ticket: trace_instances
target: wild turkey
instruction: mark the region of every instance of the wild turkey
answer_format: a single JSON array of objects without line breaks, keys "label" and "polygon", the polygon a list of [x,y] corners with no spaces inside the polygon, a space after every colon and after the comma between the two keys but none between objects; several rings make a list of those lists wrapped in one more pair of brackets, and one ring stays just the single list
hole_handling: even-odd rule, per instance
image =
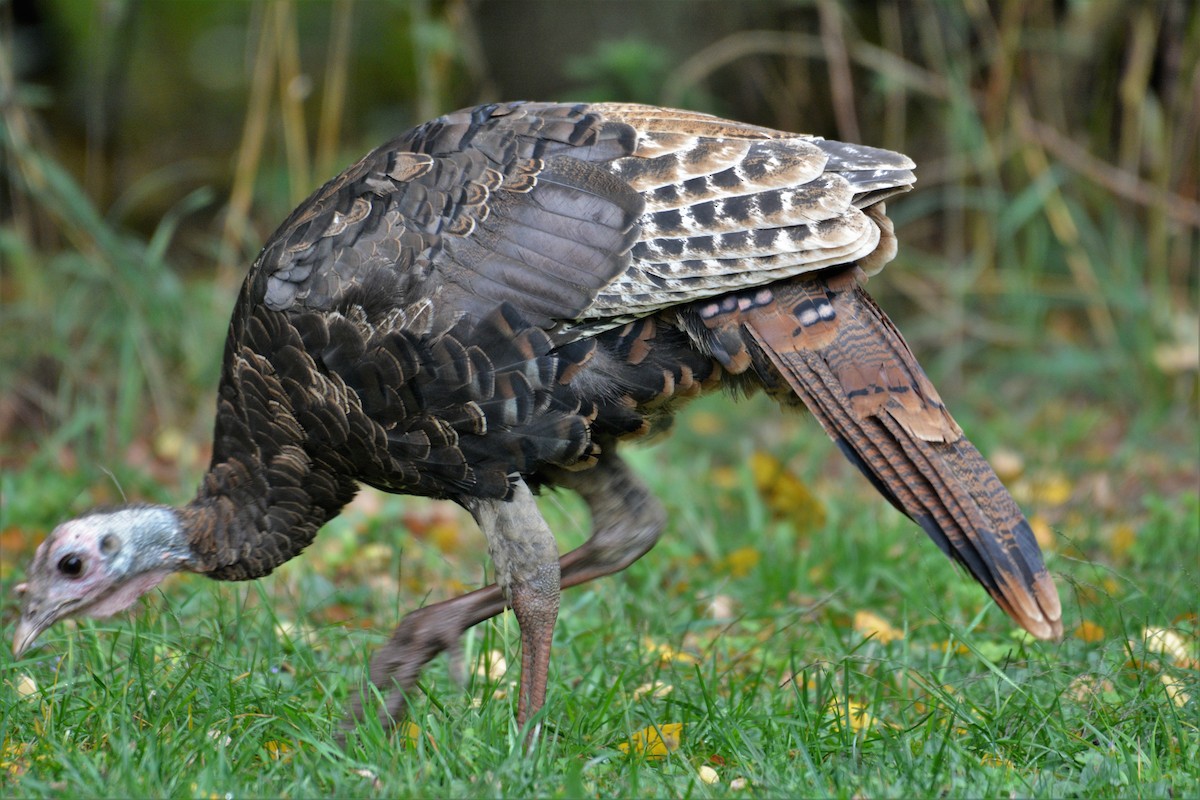
[{"label": "wild turkey", "polygon": [[[58,526],[40,546],[29,569],[13,648],[17,656],[60,617],[117,613],[173,571],[188,570],[226,581],[260,577],[301,552],[365,483],[387,491],[452,499],[470,511],[486,535],[497,584],[410,613],[371,664],[371,679],[388,697],[387,712],[396,715],[425,662],[456,645],[465,629],[513,607],[520,625],[522,656],[518,719],[523,726],[542,707],[560,590],[623,569],[652,548],[668,517],[618,455],[617,442],[662,431],[683,401],[719,387],[766,391],[786,406],[805,404],[849,459],[887,500],[918,523],[948,556],[961,563],[1014,620],[1040,639],[1061,636],[1060,601],[1025,518],[983,458],[964,436],[892,324],[861,286],[895,254],[896,241],[882,201],[913,184],[913,162],[893,152],[761,128],[696,113],[644,106],[511,103],[462,110],[431,121],[381,146],[319,189],[282,224],[250,269],[232,315],[219,390],[212,462],[195,499],[181,508],[140,505],[92,513]],[[578,491],[590,508],[594,531],[586,543],[561,558],[533,492],[554,485]]]}]

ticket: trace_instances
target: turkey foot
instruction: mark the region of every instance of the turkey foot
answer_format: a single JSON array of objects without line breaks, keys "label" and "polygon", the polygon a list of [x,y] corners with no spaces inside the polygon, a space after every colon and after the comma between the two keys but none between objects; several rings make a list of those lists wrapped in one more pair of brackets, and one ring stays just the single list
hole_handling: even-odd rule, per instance
[{"label": "turkey foot", "polygon": [[[565,472],[559,482],[577,492],[587,504],[592,518],[592,532],[587,542],[559,559],[561,588],[568,588],[623,569],[651,549],[667,520],[663,508],[611,447],[606,449],[594,468],[580,472]],[[470,627],[497,616],[510,606],[499,587],[494,584],[417,610],[405,616],[385,646],[371,659],[370,680],[386,698],[386,708],[379,713],[386,727],[403,717],[405,693],[415,685],[424,666],[444,650],[450,654],[453,674],[462,674],[452,665],[461,659],[461,637]],[[524,726],[544,703],[553,620],[538,629],[538,616],[549,617],[549,607],[539,610],[536,593],[513,585],[513,604],[522,632],[522,681],[518,704],[518,724]],[[369,690],[364,690],[354,699],[347,727],[362,718],[362,703]],[[542,584],[553,584],[554,576],[546,573]],[[557,611],[558,597],[551,601]]]},{"label": "turkey foot", "polygon": [[[521,633],[521,653],[522,661],[517,718],[518,727],[524,728],[544,705],[547,687],[551,645],[560,602],[560,569],[557,561],[540,568],[531,583],[515,583],[510,590],[512,607],[517,617]],[[531,747],[540,727],[540,723],[529,728],[526,737],[526,746]]]},{"label": "turkey foot", "polygon": [[[451,673],[457,678],[463,675],[461,648],[462,635],[471,627],[502,612],[507,605],[498,587],[492,585],[467,594],[415,610],[404,617],[386,644],[372,658],[370,666],[370,680],[385,698],[384,707],[378,712],[384,727],[391,727],[406,715],[406,695],[415,685],[424,666],[442,652],[448,652],[451,660]],[[343,727],[350,728],[363,717],[363,702],[370,698],[370,689],[364,686],[352,699],[351,712]]]}]

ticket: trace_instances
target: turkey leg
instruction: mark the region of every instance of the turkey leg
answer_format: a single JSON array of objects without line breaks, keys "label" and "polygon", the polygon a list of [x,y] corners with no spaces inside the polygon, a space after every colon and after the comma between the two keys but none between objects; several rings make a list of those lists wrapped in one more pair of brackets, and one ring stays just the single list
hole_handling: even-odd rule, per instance
[{"label": "turkey leg", "polygon": [[[472,513],[486,537],[497,584],[516,614],[521,634],[522,665],[517,720],[519,726],[524,726],[542,707],[545,696],[553,631],[559,609],[560,573],[557,544],[527,485],[518,479],[509,500],[481,500],[470,498],[463,503]],[[534,737],[536,729],[529,729],[529,739]]]},{"label": "turkey leg", "polygon": [[[652,548],[666,524],[665,510],[609,445],[593,469],[556,475],[556,481],[580,494],[592,513],[592,535],[586,542],[560,559],[562,589],[623,570]],[[415,685],[423,666],[445,650],[456,660],[461,637],[468,628],[501,614],[509,605],[498,585],[493,584],[460,596],[421,608],[405,616],[386,645],[372,659],[370,673],[372,683],[387,694],[385,724],[400,717],[404,709],[404,693]],[[522,690],[518,703],[519,723],[523,724],[537,710],[524,709],[526,678],[535,674],[528,661],[535,648],[526,646],[526,625],[522,622]],[[363,698],[356,696],[352,703],[352,719],[361,718]],[[538,708],[544,698],[546,672],[542,671]],[[544,647],[536,649],[548,658],[551,623]]]}]

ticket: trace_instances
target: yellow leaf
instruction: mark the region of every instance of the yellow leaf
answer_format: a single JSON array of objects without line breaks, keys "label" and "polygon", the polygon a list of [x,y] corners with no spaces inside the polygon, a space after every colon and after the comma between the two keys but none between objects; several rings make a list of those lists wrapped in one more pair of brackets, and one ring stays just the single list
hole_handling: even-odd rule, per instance
[{"label": "yellow leaf", "polygon": [[722,594],[716,594],[708,603],[704,611],[708,617],[714,619],[729,619],[735,616],[735,602],[733,598],[728,595]]},{"label": "yellow leaf", "polygon": [[1053,551],[1056,545],[1056,541],[1052,529],[1046,520],[1041,515],[1035,514],[1029,518],[1029,523],[1039,547],[1044,551]]},{"label": "yellow leaf", "polygon": [[275,626],[276,634],[286,648],[293,650],[302,645],[316,647],[321,640],[317,633],[316,629],[306,623],[287,620],[281,620]]},{"label": "yellow leaf", "polygon": [[980,763],[986,766],[1000,767],[1011,770],[1014,766],[1011,761],[996,755],[989,753],[985,753],[980,756]]},{"label": "yellow leaf", "polygon": [[733,468],[726,466],[722,466],[713,469],[710,474],[710,481],[714,488],[729,490],[733,489],[738,486],[738,474]]},{"label": "yellow leaf", "polygon": [[1067,695],[1076,701],[1082,703],[1094,698],[1101,698],[1104,694],[1115,690],[1114,684],[1106,679],[1101,679],[1088,674],[1082,674],[1072,680],[1067,689]]},{"label": "yellow leaf", "polygon": [[1005,448],[1000,448],[991,453],[988,459],[997,475],[1004,484],[1010,484],[1019,478],[1024,471],[1024,459],[1018,452]]},{"label": "yellow leaf", "polygon": [[648,695],[652,698],[659,699],[663,698],[670,694],[673,690],[673,686],[664,683],[660,681],[655,681],[651,683],[645,683],[636,688],[632,695],[632,699],[636,701]]},{"label": "yellow leaf", "polygon": [[[953,652],[958,655],[970,655],[970,650],[964,643],[958,642],[953,645]],[[943,652],[949,651],[952,647],[949,640],[942,642],[936,642],[930,646],[934,649]]]},{"label": "yellow leaf", "polygon": [[759,550],[753,547],[747,546],[735,550],[728,554],[721,560],[719,567],[732,577],[737,578],[745,577],[761,561],[761,554]]},{"label": "yellow leaf", "polygon": [[839,702],[832,702],[829,707],[840,724],[848,725],[856,734],[875,725],[876,720],[870,713],[866,704],[850,699],[846,704]]},{"label": "yellow leaf", "polygon": [[1103,640],[1105,636],[1104,628],[1084,619],[1073,633],[1074,637],[1088,643],[1094,643]]},{"label": "yellow leaf", "polygon": [[167,461],[176,462],[182,460],[183,451],[191,439],[177,428],[169,427],[160,431],[153,441],[155,454]]},{"label": "yellow leaf", "polygon": [[620,742],[617,746],[622,752],[642,755],[648,759],[662,759],[670,752],[677,750],[681,744],[683,723],[669,723],[659,726],[651,726],[635,733],[631,736],[628,742]]},{"label": "yellow leaf", "polygon": [[1165,687],[1167,695],[1177,707],[1182,707],[1189,702],[1190,697],[1184,689],[1184,683],[1178,678],[1162,673],[1160,678]]},{"label": "yellow leaf", "polygon": [[869,638],[873,637],[876,641],[885,644],[895,640],[904,640],[904,632],[893,626],[881,617],[869,611],[856,611],[854,618],[854,629],[863,636]]},{"label": "yellow leaf", "polygon": [[504,678],[507,671],[507,662],[500,650],[491,650],[482,654],[475,668],[475,675],[486,679],[491,682],[497,682]]},{"label": "yellow leaf", "polygon": [[444,588],[447,594],[451,596],[455,596],[467,593],[472,587],[455,577],[449,577],[444,582]]},{"label": "yellow leaf", "polygon": [[1200,347],[1193,343],[1165,343],[1156,346],[1153,352],[1153,359],[1157,367],[1166,374],[1175,375],[1190,371],[1194,373],[1200,366]]},{"label": "yellow leaf", "polygon": [[274,740],[266,742],[264,746],[270,759],[277,761],[282,760],[290,760],[292,747],[287,743]]},{"label": "yellow leaf", "polygon": [[659,644],[647,637],[643,641],[643,645],[647,652],[658,655],[660,662],[665,663],[673,662],[678,663],[691,664],[698,663],[696,658],[688,653],[676,650],[670,645],[665,643]]},{"label": "yellow leaf", "polygon": [[421,729],[410,720],[405,720],[399,727],[399,732],[402,740],[402,746],[408,749],[416,749],[421,733]]},{"label": "yellow leaf", "polygon": [[436,522],[430,529],[428,536],[438,550],[445,554],[460,552],[462,548],[461,529],[456,520],[450,520]]},{"label": "yellow leaf", "polygon": [[355,559],[356,564],[364,569],[385,571],[390,565],[393,554],[393,546],[380,542],[369,542],[362,545]]},{"label": "yellow leaf", "polygon": [[1197,659],[1193,657],[1192,651],[1184,637],[1175,631],[1169,629],[1156,627],[1148,627],[1144,629],[1143,638],[1147,650],[1169,657],[1177,667],[1195,668],[1197,664]]},{"label": "yellow leaf", "polygon": [[28,769],[29,759],[25,757],[33,745],[25,743],[18,743],[6,738],[0,748],[0,769],[7,773],[10,778],[16,778],[23,774]]},{"label": "yellow leaf", "polygon": [[715,435],[721,433],[725,427],[725,420],[719,415],[709,411],[696,411],[690,415],[688,420],[690,428],[696,433],[707,436]]},{"label": "yellow leaf", "polygon": [[1068,478],[1061,473],[1053,473],[1035,485],[1035,495],[1037,502],[1052,506],[1059,506],[1065,504],[1070,498],[1073,488]]},{"label": "yellow leaf", "polygon": [[825,508],[819,499],[812,493],[801,479],[788,469],[784,463],[768,453],[756,452],[750,457],[750,468],[760,495],[773,516],[789,520],[799,532],[822,527],[826,520]]},{"label": "yellow leaf", "polygon": [[19,697],[26,698],[36,695],[38,691],[36,683],[32,677],[26,674],[21,674],[18,678],[16,690]]},{"label": "yellow leaf", "polygon": [[1132,525],[1126,524],[1117,525],[1112,532],[1109,543],[1110,552],[1114,558],[1121,559],[1125,558],[1133,545],[1136,541],[1137,537],[1136,532]]}]

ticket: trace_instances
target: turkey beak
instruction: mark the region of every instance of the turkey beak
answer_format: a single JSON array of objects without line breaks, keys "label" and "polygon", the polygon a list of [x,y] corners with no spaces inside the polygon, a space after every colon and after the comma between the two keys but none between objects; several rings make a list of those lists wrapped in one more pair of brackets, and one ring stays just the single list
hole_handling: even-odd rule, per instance
[{"label": "turkey beak", "polygon": [[[21,616],[17,624],[13,640],[12,651],[15,658],[21,657],[29,648],[41,633],[53,623],[53,614],[40,613],[36,603],[31,603],[27,597],[22,606]],[[22,583],[16,587],[15,593],[19,596],[26,596],[28,589],[27,584]]]},{"label": "turkey beak", "polygon": [[12,648],[14,658],[20,658],[42,631],[32,620],[22,618],[18,623],[14,636]]}]

